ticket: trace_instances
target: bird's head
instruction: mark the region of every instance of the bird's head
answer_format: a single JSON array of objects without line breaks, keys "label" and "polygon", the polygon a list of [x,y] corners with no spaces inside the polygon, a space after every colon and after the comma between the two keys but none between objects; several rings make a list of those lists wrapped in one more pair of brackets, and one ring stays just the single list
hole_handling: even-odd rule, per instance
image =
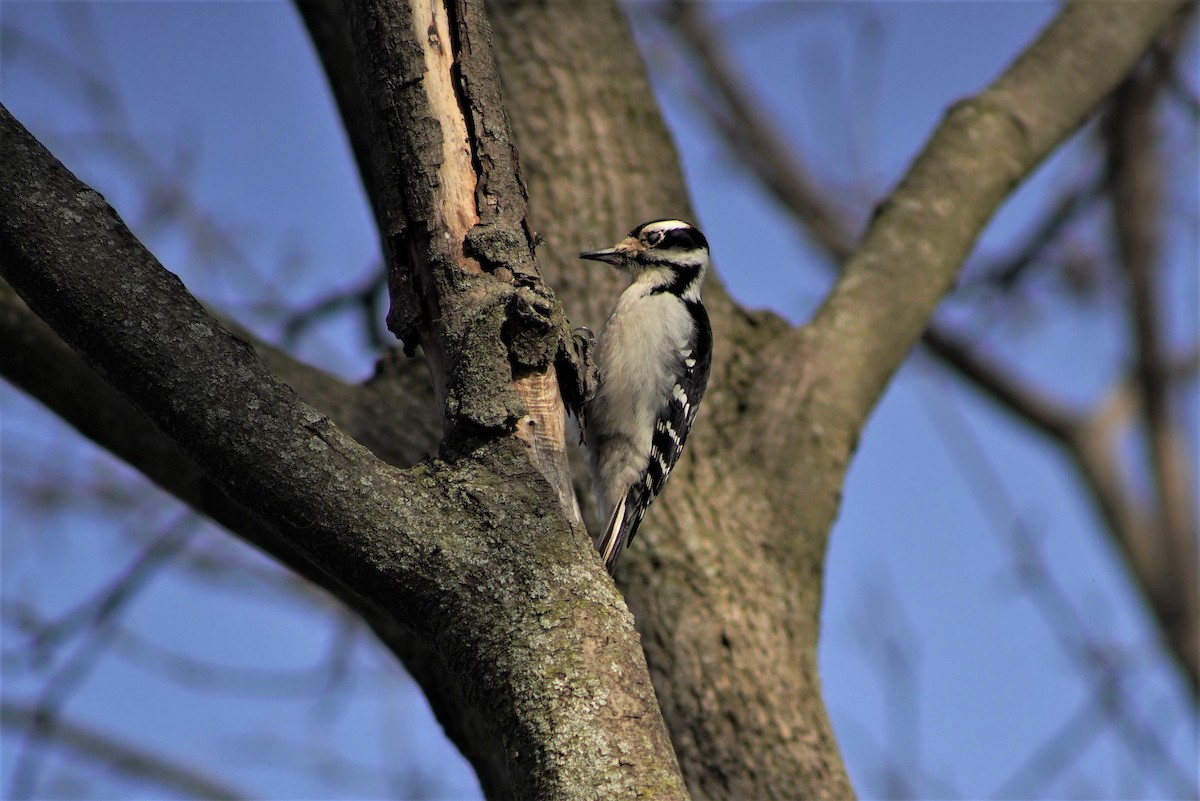
[{"label": "bird's head", "polygon": [[701,285],[710,262],[708,243],[702,232],[694,226],[681,220],[666,219],[647,222],[635,227],[626,238],[612,247],[580,253],[580,258],[601,261],[630,272],[635,283],[647,283],[654,292],[670,292],[686,299],[698,299]]}]

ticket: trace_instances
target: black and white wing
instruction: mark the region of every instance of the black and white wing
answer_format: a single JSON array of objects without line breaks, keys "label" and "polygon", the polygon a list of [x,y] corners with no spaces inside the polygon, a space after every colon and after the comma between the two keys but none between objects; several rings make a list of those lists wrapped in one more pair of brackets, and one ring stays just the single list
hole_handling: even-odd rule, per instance
[{"label": "black and white wing", "polygon": [[694,337],[679,353],[681,368],[670,395],[659,409],[652,436],[650,457],[640,479],[631,485],[625,497],[613,510],[600,545],[607,570],[611,575],[622,550],[633,540],[647,508],[662,490],[671,472],[681,455],[706,388],[711,368],[712,334],[708,317],[702,303],[689,301],[685,303],[696,324]]}]

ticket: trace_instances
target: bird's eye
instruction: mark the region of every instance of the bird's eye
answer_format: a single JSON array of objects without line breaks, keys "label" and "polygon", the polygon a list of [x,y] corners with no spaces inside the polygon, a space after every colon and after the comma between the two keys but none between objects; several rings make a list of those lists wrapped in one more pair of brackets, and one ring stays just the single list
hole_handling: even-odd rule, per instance
[{"label": "bird's eye", "polygon": [[651,231],[646,234],[645,238],[646,244],[652,247],[659,245],[662,241],[664,237],[664,232],[660,231]]}]

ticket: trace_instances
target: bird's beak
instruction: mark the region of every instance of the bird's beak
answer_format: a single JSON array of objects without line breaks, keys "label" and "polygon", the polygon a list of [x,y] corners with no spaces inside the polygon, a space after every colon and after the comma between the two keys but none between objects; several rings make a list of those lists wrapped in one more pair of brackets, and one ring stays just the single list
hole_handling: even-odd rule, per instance
[{"label": "bird's beak", "polygon": [[619,265],[622,260],[623,255],[616,247],[598,250],[581,252],[578,256],[582,259],[601,261],[613,265]]},{"label": "bird's beak", "polygon": [[641,243],[632,238],[627,238],[613,247],[599,250],[580,252],[579,258],[600,261],[616,266],[621,266],[624,261],[636,251],[642,248]]}]

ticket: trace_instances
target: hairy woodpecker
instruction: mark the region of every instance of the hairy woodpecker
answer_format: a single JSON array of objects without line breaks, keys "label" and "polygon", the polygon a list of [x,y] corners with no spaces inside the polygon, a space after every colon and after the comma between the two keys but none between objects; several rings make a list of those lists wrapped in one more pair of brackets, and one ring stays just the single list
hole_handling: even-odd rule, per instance
[{"label": "hairy woodpecker", "polygon": [[685,221],[667,219],[642,223],[614,247],[580,253],[581,258],[606,262],[629,273],[632,280],[602,327],[594,350],[598,384],[585,406],[585,432],[600,519],[608,521],[598,548],[611,575],[621,551],[633,538],[649,504],[657,497],[681,454],[706,387],[711,365],[712,331],[699,294],[710,262],[708,243],[701,231]]}]

